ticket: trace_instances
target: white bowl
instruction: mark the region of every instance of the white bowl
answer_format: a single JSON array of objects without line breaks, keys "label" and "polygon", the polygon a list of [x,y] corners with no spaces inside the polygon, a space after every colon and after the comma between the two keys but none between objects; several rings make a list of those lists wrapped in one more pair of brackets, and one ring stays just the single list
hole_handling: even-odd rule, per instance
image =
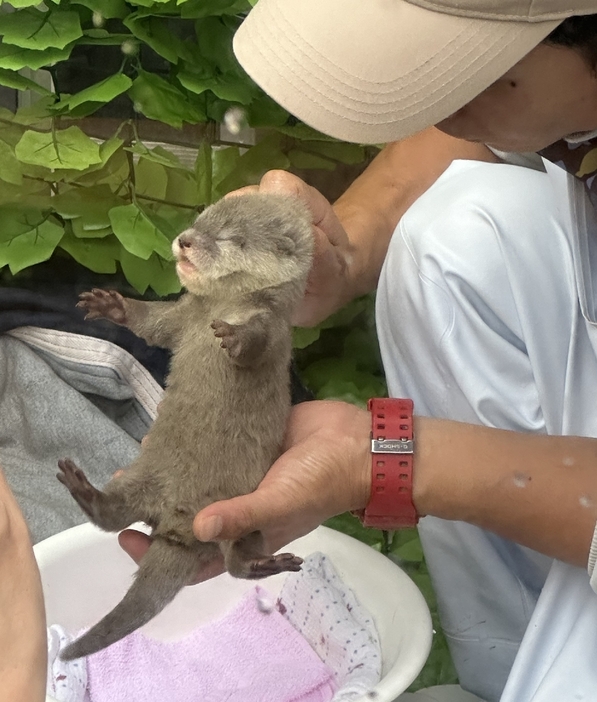
[{"label": "white bowl", "polygon": [[[410,685],[425,664],[431,646],[432,628],[430,614],[425,600],[411,579],[395,564],[370,547],[350,537],[325,527],[319,528],[284,548],[304,558],[315,551],[321,551],[329,557],[340,576],[373,617],[380,637],[383,662],[382,679],[375,689],[377,702],[391,702]],[[118,603],[128,588],[137,567],[119,546],[115,535],[105,533],[90,524],[83,524],[53,536],[37,544],[34,549],[41,573],[48,625],[59,624],[69,631],[76,631],[94,624]],[[225,613],[247,590],[255,586],[254,582],[235,579],[225,574],[204,583],[184,589],[164,611],[144,627],[148,635],[163,639],[174,638],[187,634],[199,625]],[[263,585],[275,596],[280,591],[285,574],[267,578]]]}]

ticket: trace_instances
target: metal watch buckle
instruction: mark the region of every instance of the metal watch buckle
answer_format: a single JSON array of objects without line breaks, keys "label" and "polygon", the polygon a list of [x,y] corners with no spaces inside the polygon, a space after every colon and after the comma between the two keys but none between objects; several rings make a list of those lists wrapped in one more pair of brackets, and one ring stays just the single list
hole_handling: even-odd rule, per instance
[{"label": "metal watch buckle", "polygon": [[376,454],[380,453],[389,454],[414,454],[414,444],[413,440],[403,440],[381,439],[371,439],[371,452]]}]

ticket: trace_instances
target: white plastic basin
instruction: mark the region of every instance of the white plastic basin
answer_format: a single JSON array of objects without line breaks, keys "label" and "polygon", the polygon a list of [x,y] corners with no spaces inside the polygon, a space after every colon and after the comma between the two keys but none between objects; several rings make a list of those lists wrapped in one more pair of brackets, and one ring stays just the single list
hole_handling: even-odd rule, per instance
[{"label": "white plastic basin", "polygon": [[[429,610],[419,590],[408,576],[396,565],[373,549],[350,537],[325,527],[320,527],[306,536],[297,540],[284,549],[304,557],[319,550],[330,558],[339,574],[374,618],[381,641],[383,662],[382,679],[375,689],[377,702],[390,702],[410,685],[425,664],[431,646],[432,628]],[[90,524],[84,524],[56,535],[36,545],[34,549],[41,573],[48,625],[59,624],[69,631],[75,632],[96,622],[118,603],[130,585],[136,566],[120,548],[115,535],[104,533]],[[149,635],[160,639],[177,638],[190,632],[199,625],[225,613],[255,583],[236,579],[225,574],[201,584],[184,589],[166,609],[143,629]],[[263,586],[275,596],[280,590],[285,573],[262,581]]]}]

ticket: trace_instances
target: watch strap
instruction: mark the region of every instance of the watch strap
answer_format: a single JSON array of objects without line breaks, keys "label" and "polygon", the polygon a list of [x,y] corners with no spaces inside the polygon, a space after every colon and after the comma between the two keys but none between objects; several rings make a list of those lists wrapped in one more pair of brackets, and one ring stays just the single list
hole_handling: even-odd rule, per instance
[{"label": "watch strap", "polygon": [[413,402],[409,399],[387,398],[376,398],[369,400],[368,406],[372,417],[371,448],[372,452],[370,500],[361,516],[364,526],[390,530],[412,527],[418,523],[418,517],[412,497],[413,481],[413,455],[414,449],[413,426]]}]

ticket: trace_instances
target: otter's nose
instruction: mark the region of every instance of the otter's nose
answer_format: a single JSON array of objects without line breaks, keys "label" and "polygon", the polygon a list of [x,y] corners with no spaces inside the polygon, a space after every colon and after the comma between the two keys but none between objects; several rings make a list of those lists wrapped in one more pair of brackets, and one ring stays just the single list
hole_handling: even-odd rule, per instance
[{"label": "otter's nose", "polygon": [[178,238],[178,243],[180,248],[183,249],[187,249],[191,247],[192,245],[192,241],[191,236],[185,233],[182,233]]}]

